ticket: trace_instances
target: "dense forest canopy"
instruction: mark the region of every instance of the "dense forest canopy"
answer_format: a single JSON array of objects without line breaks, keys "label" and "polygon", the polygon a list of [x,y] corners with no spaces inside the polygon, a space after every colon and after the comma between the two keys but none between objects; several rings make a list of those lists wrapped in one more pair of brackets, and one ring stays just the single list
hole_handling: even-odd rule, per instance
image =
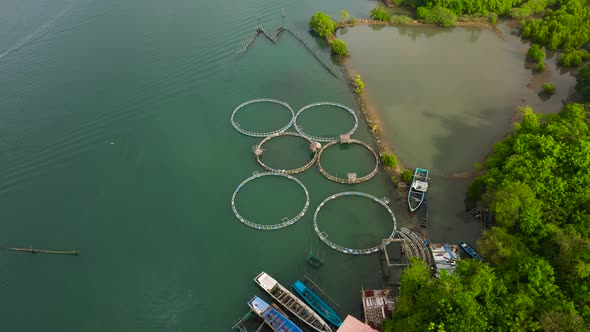
[{"label": "dense forest canopy", "polygon": [[[522,37],[531,38],[536,42],[547,46],[553,50],[562,49],[566,50],[579,49],[590,42],[590,0],[530,0],[526,1],[520,0],[393,0],[396,4],[417,8],[418,17],[422,19],[429,18],[428,23],[448,24],[449,20],[444,18],[452,14],[459,16],[463,15],[480,16],[489,16],[491,21],[495,21],[495,15],[504,15],[521,19]],[[532,18],[532,16],[544,12],[543,16],[539,18]],[[438,18],[439,13],[445,17]]]},{"label": "dense forest canopy", "polygon": [[477,178],[470,187],[468,195],[488,206],[495,214],[497,222],[491,231],[485,231],[477,246],[486,260],[486,264],[470,259],[459,261],[455,275],[442,274],[440,279],[432,279],[425,263],[417,260],[403,272],[398,303],[392,321],[385,323],[385,331],[587,331],[590,327],[590,146],[589,109],[582,104],[568,104],[560,113],[544,116],[535,113],[528,107],[522,109],[522,120],[516,125],[513,133],[494,146],[494,152],[485,163],[485,173]]}]

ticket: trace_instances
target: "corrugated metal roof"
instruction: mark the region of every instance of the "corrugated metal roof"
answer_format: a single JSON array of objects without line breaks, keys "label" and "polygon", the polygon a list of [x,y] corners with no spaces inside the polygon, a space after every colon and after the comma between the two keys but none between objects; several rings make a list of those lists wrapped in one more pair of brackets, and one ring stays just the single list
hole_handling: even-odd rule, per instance
[{"label": "corrugated metal roof", "polygon": [[341,326],[340,326],[336,332],[378,332],[378,331],[363,323],[354,317],[349,315],[348,315]]}]

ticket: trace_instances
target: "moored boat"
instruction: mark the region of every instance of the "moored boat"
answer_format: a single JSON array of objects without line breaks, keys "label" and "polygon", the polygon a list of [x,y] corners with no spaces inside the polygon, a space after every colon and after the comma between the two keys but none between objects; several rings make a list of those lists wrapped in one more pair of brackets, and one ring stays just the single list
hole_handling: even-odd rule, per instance
[{"label": "moored boat", "polygon": [[330,327],[317,313],[301,300],[280,284],[273,278],[265,272],[262,272],[254,278],[254,281],[270,295],[274,299],[280,304],[287,309],[302,321],[318,332],[333,332]]},{"label": "moored boat", "polygon": [[483,261],[483,259],[474,249],[464,242],[462,241],[458,241],[458,244],[464,249],[467,254],[473,258],[478,259],[481,261]]},{"label": "moored boat", "polygon": [[258,297],[254,296],[248,303],[248,305],[253,312],[264,320],[271,329],[276,332],[303,332],[296,324],[291,321],[280,312]]},{"label": "moored boat", "polygon": [[422,203],[418,213],[419,213],[418,220],[419,218],[419,225],[422,227],[427,227],[428,225],[429,216],[428,203],[427,198],[425,197]]},{"label": "moored boat", "polygon": [[420,206],[424,200],[425,194],[428,188],[428,175],[429,171],[425,169],[416,168],[412,181],[408,194],[408,205],[411,212],[416,211]]},{"label": "moored boat", "polygon": [[312,290],[308,288],[300,281],[296,281],[292,286],[296,293],[300,295],[313,309],[329,322],[338,327],[342,324],[342,320],[340,318],[332,308],[327,304],[316,294]]}]

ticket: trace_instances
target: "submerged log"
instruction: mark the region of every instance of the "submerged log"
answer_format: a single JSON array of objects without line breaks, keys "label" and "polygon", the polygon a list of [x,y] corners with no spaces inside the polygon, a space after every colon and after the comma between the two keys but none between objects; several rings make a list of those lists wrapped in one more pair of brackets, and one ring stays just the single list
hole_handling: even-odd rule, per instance
[{"label": "submerged log", "polygon": [[1,249],[20,252],[27,252],[33,254],[42,253],[49,254],[70,255],[78,256],[81,253],[77,250],[67,251],[62,251],[46,250],[30,248],[12,248],[0,247],[0,249]]}]

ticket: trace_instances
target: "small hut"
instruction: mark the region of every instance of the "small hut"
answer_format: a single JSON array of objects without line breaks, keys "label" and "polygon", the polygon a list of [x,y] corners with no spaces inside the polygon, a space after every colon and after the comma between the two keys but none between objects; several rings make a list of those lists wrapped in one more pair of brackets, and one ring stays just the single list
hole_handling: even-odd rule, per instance
[{"label": "small hut", "polygon": [[312,143],[310,145],[310,150],[315,153],[319,151],[322,147],[321,143],[320,143],[316,141],[312,141]]},{"label": "small hut", "polygon": [[350,135],[346,134],[342,134],[339,136],[340,142],[341,143],[351,143],[351,139]]}]

